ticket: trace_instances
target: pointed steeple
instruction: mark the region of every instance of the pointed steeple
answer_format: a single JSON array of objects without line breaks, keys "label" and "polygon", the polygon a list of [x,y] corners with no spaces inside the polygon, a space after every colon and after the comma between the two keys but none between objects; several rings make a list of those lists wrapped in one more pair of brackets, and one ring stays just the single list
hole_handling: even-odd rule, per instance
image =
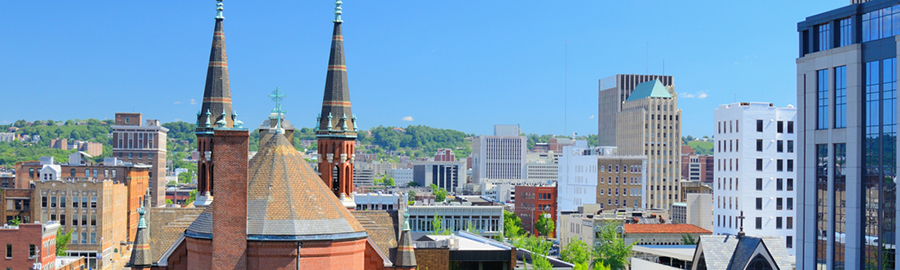
[{"label": "pointed steeple", "polygon": [[318,118],[318,126],[317,135],[334,135],[352,137],[356,136],[356,129],[354,121],[350,121],[355,118],[351,111],[347,73],[344,56],[342,31],[341,28],[342,22],[341,17],[342,11],[341,7],[342,1],[336,1],[334,27],[323,101],[321,115],[330,115],[334,118]]},{"label": "pointed steeple", "polygon": [[403,215],[404,217],[404,221],[397,249],[396,256],[394,260],[394,266],[398,268],[405,268],[414,269],[417,265],[413,246],[410,234],[409,215],[408,211],[404,211]]},{"label": "pointed steeple", "polygon": [[[226,50],[223,26],[224,17],[222,13],[224,8],[221,0],[217,0],[217,15],[215,18],[215,25],[204,92],[202,103],[201,111],[209,111],[211,115],[210,123],[217,123],[224,120],[224,127],[233,127],[232,113],[232,108]],[[198,119],[197,123],[204,123],[207,119]]]},{"label": "pointed steeple", "polygon": [[150,194],[148,189],[144,199],[142,207],[137,210],[140,216],[134,241],[131,257],[129,261],[128,266],[134,269],[148,269],[152,266],[153,260],[150,248],[150,239],[149,230],[146,223],[145,217],[146,211],[149,207],[150,199]]}]

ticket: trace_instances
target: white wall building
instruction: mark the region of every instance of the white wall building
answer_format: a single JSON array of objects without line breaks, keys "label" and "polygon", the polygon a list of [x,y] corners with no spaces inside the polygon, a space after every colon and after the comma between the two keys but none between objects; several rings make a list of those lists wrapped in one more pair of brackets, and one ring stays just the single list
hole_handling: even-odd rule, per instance
[{"label": "white wall building", "polygon": [[473,232],[485,236],[493,236],[501,233],[503,226],[503,206],[482,206],[460,205],[430,206],[414,206],[408,206],[410,228],[411,232],[422,232],[426,233],[433,232],[433,222],[436,216],[441,220],[441,228],[451,230],[455,232],[466,230],[471,224]]},{"label": "white wall building", "polygon": [[597,204],[597,179],[598,175],[596,170],[583,170],[577,168],[596,168],[598,165],[598,155],[587,146],[587,141],[576,141],[575,146],[565,146],[563,149],[563,155],[559,160],[559,168],[557,206],[558,212],[567,211],[577,211],[579,206],[586,204]]},{"label": "white wall building", "polygon": [[480,184],[483,179],[522,179],[526,177],[526,169],[525,171],[527,140],[524,136],[486,136],[482,135],[472,139],[473,175],[473,183]]},{"label": "white wall building", "polygon": [[399,202],[401,195],[397,193],[392,194],[374,193],[364,193],[362,194],[354,194],[354,198],[356,203],[356,210],[397,210]]},{"label": "white wall building", "polygon": [[408,185],[408,183],[409,183],[413,181],[413,169],[393,169],[392,172],[392,177],[394,178],[395,184],[396,186],[400,187],[404,187]]},{"label": "white wall building", "polygon": [[[771,103],[760,103],[754,102],[720,105],[715,111],[715,138],[714,153],[715,158],[714,209],[714,233],[735,235],[739,232],[741,211],[744,217],[744,232],[751,236],[783,236],[785,241],[794,242],[797,222],[795,210],[799,203],[796,199],[795,183],[797,166],[796,159],[796,135],[795,131],[796,109],[790,106],[783,108],[774,107]],[[794,245],[787,244],[790,255],[794,255]]]}]

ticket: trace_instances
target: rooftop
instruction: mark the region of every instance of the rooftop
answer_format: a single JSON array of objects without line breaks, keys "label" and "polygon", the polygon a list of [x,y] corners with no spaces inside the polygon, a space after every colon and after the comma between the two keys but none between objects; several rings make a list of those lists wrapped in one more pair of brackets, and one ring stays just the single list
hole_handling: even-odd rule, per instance
[{"label": "rooftop", "polygon": [[637,85],[633,91],[626,101],[636,100],[648,97],[655,98],[671,98],[672,96],[666,88],[659,80],[655,80],[651,81],[648,81]]},{"label": "rooftop", "polygon": [[640,233],[662,233],[677,234],[688,233],[707,234],[711,234],[712,232],[691,224],[624,224],[624,229],[625,233],[637,234]]}]

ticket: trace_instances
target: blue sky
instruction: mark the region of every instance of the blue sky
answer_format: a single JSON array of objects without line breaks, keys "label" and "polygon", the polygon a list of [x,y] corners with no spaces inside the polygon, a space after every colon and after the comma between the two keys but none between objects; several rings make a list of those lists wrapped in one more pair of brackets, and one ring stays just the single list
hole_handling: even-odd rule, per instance
[{"label": "blue sky", "polygon": [[[523,132],[543,134],[596,134],[598,79],[617,74],[673,74],[683,116],[683,135],[712,135],[713,110],[720,104],[742,101],[774,102],[776,106],[796,105],[797,22],[809,16],[850,4],[850,0],[746,1],[373,1],[348,0],[343,3],[343,27],[351,99],[361,127],[423,125],[489,135],[494,124],[520,124]],[[136,111],[165,122],[193,118],[201,101],[214,23],[215,0],[196,1],[4,1],[0,6],[0,89],[0,123],[37,119],[112,118],[114,113]],[[277,86],[287,94],[283,107],[294,126],[311,127],[321,107],[334,9],[333,1],[272,1],[225,1],[225,34],[234,107],[244,122],[256,127],[274,106],[266,96]]]}]

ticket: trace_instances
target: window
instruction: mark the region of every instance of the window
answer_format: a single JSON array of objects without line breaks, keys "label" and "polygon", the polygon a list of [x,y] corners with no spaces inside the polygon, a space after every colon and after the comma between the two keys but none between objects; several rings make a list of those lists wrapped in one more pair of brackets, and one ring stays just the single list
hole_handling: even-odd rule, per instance
[{"label": "window", "polygon": [[786,229],[793,229],[793,217],[789,216],[787,217],[786,218]]},{"label": "window", "polygon": [[822,51],[831,49],[833,45],[833,42],[831,30],[830,23],[827,23],[816,26],[817,38],[818,45],[817,47],[818,51]]},{"label": "window", "polygon": [[82,244],[86,244],[88,239],[87,234],[87,232],[82,232],[81,235],[81,242]]},{"label": "window", "polygon": [[763,121],[764,120],[758,119],[756,123],[756,126],[757,132],[763,132]]},{"label": "window", "polygon": [[756,171],[762,171],[763,169],[763,160],[761,159],[756,159]]},{"label": "window", "polygon": [[757,191],[761,191],[763,188],[763,179],[761,178],[756,178],[756,189]]},{"label": "window", "polygon": [[756,210],[762,210],[763,206],[763,199],[759,197],[757,197],[756,200],[756,204],[755,206]]},{"label": "window", "polygon": [[66,216],[65,214],[61,214],[59,219],[60,225],[65,226],[66,224]]},{"label": "window", "polygon": [[81,204],[82,202],[81,207],[84,208],[88,208],[88,197],[81,197]]},{"label": "window", "polygon": [[52,208],[56,208],[57,206],[57,204],[58,198],[55,196],[51,197],[50,198],[50,207]]},{"label": "window", "polygon": [[97,197],[91,197],[91,208],[97,208]]},{"label": "window", "polygon": [[787,171],[789,172],[793,172],[794,170],[794,164],[792,159],[788,159],[787,162]]},{"label": "window", "polygon": [[777,178],[776,181],[776,190],[778,191],[782,191],[783,189],[783,179],[781,178]]},{"label": "window", "polygon": [[776,229],[782,229],[783,227],[783,218],[781,217],[776,217]]},{"label": "window", "polygon": [[784,150],[784,141],[782,140],[778,140],[777,143],[777,151],[778,153],[782,153]]},{"label": "window", "polygon": [[117,175],[117,171],[118,170],[114,169],[112,171],[112,178],[115,179]]},{"label": "window", "polygon": [[96,226],[96,217],[97,219],[96,215],[91,215],[91,226]]},{"label": "window", "polygon": [[12,246],[11,244],[7,244],[6,247],[6,258],[12,258]]},{"label": "window", "polygon": [[29,258],[34,258],[36,255],[36,246],[32,244],[30,245],[29,246]]},{"label": "window", "polygon": [[783,198],[779,197],[780,198],[776,198],[776,210],[783,210]]},{"label": "window", "polygon": [[761,139],[757,139],[756,142],[756,149],[758,152],[762,152],[763,150],[763,140]]},{"label": "window", "polygon": [[787,152],[789,153],[793,153],[794,151],[794,141],[792,140],[788,140],[787,143]]},{"label": "window", "polygon": [[787,181],[787,191],[793,191],[794,189],[793,182],[794,182],[792,178],[788,178]]},{"label": "window", "polygon": [[73,196],[72,203],[72,207],[74,208],[78,208],[79,204],[79,197],[75,196]]},{"label": "window", "polygon": [[835,81],[834,104],[835,102],[834,111],[834,128],[846,128],[846,105],[847,99],[846,94],[846,66],[839,66],[841,67],[836,67],[834,71]]},{"label": "window", "polygon": [[87,226],[88,219],[87,215],[81,215],[81,225],[83,226]]},{"label": "window", "polygon": [[816,104],[817,108],[816,123],[816,129],[828,129],[828,88],[829,82],[827,69],[817,70],[817,83],[816,87],[817,91],[817,100]]},{"label": "window", "polygon": [[784,160],[783,159],[779,159],[777,160],[776,161],[776,171],[780,172],[783,171]]},{"label": "window", "polygon": [[789,134],[793,134],[794,132],[794,122],[792,121],[788,121],[787,124],[787,133]]},{"label": "window", "polygon": [[787,210],[793,210],[793,198],[789,197],[787,199],[786,197]]},{"label": "window", "polygon": [[35,169],[33,168],[29,168],[29,176],[30,178],[34,178],[35,176]]},{"label": "window", "polygon": [[852,44],[852,23],[851,18],[845,18],[838,21],[839,27],[838,31],[839,41],[838,46],[846,46]]},{"label": "window", "polygon": [[863,14],[862,19],[862,35],[863,41],[870,41],[889,37],[900,34],[900,27],[896,26],[900,18],[898,18],[900,11],[895,8],[892,12],[892,7],[887,7],[882,9],[873,11]]},{"label": "window", "polygon": [[67,197],[63,196],[64,197],[60,197],[60,199],[59,203],[60,207],[67,207]]},{"label": "window", "polygon": [[46,196],[42,196],[42,201],[41,206],[43,207],[47,207],[48,205],[48,198]]},{"label": "window", "polygon": [[784,121],[777,121],[777,133],[783,133],[784,131]]},{"label": "window", "polygon": [[[786,236],[786,248],[793,248],[793,241],[792,236]],[[790,218],[789,216],[788,218]]]},{"label": "window", "polygon": [[756,225],[755,228],[759,230],[763,229],[762,228],[762,217],[756,217],[755,222],[756,220],[755,225]]},{"label": "window", "polygon": [[70,177],[76,177],[76,169],[72,168],[71,170],[70,168]]}]

